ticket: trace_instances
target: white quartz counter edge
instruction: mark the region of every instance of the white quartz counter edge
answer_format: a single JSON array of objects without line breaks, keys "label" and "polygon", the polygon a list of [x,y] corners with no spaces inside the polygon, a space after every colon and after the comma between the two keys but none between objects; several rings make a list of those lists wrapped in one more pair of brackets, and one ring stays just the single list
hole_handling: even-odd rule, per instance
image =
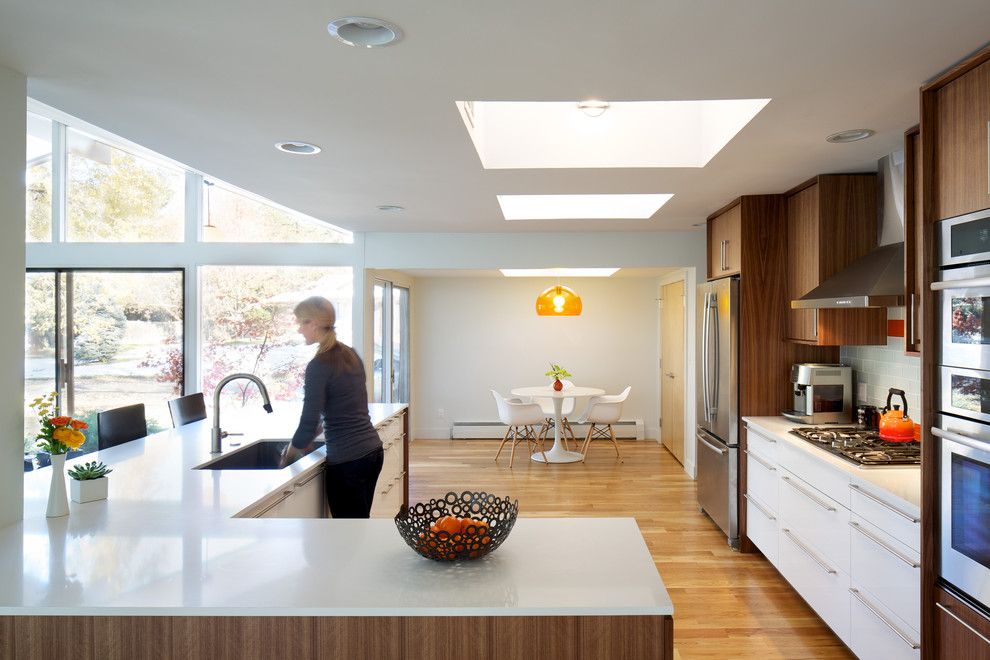
[{"label": "white quartz counter edge", "polygon": [[813,457],[849,475],[854,482],[881,490],[900,501],[916,515],[920,515],[921,487],[921,467],[897,467],[861,468],[818,448],[806,441],[789,433],[790,429],[809,425],[792,422],[783,417],[744,417],[743,421],[748,425]]}]

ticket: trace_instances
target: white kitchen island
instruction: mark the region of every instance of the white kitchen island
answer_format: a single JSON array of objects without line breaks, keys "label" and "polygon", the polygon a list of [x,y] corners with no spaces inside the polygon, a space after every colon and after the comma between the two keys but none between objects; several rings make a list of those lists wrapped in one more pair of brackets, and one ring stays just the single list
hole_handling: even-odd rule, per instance
[{"label": "white kitchen island", "polygon": [[[322,450],[282,470],[193,470],[209,460],[209,422],[202,422],[153,435],[100,453],[98,458],[112,466],[109,500],[71,505],[68,518],[44,518],[50,470],[25,474],[25,519],[0,531],[0,657],[345,657],[349,658],[588,657],[671,657],[673,607],[634,519],[519,519],[505,544],[486,559],[442,565],[420,557],[404,543],[391,520],[270,519],[238,517],[312,468],[322,459]],[[290,436],[292,424],[275,416],[239,429],[236,415],[227,413],[222,422],[226,431],[250,430],[250,435],[226,438],[245,445],[255,439]],[[379,423],[400,409],[373,405],[373,419]]]}]

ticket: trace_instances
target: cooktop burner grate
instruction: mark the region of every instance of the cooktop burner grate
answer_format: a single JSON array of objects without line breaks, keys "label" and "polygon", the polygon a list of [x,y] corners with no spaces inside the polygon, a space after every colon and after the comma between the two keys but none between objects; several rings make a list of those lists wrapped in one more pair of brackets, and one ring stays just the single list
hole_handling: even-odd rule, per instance
[{"label": "cooktop burner grate", "polygon": [[872,431],[852,426],[835,426],[833,427],[799,427],[792,429],[791,433],[818,446],[822,449],[860,466],[867,467],[917,465],[921,464],[920,443],[914,442],[900,443],[881,440],[877,431]]}]

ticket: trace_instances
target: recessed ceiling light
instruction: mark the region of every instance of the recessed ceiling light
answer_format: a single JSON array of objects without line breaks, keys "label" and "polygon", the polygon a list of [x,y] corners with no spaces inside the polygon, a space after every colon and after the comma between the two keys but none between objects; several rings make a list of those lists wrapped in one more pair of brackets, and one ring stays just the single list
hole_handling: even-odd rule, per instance
[{"label": "recessed ceiling light", "polygon": [[321,152],[321,148],[313,144],[299,141],[284,141],[275,144],[275,148],[286,153],[298,155],[313,155]]},{"label": "recessed ceiling light", "polygon": [[404,207],[399,205],[390,205],[386,204],[377,206],[378,210],[386,212],[400,212],[404,210]]},{"label": "recessed ceiling light", "polygon": [[496,195],[505,220],[588,219],[648,219],[674,195],[670,194],[586,194],[562,195]]},{"label": "recessed ceiling light", "polygon": [[383,20],[369,17],[344,17],[330,22],[327,27],[328,32],[335,38],[345,44],[351,46],[372,48],[387,46],[395,43],[401,39],[402,33],[400,28]]},{"label": "recessed ceiling light", "polygon": [[826,141],[832,143],[847,143],[862,140],[871,137],[876,133],[873,129],[852,129],[839,132],[830,135],[826,137]]},{"label": "recessed ceiling light", "polygon": [[591,123],[580,113],[574,113],[576,102],[455,101],[484,169],[615,168],[703,167],[769,103],[770,99],[746,99],[677,101],[621,101],[609,103],[608,112]]},{"label": "recessed ceiling light", "polygon": [[503,276],[508,277],[609,277],[619,270],[619,268],[543,268],[541,269],[499,269]]},{"label": "recessed ceiling light", "polygon": [[704,222],[693,223],[692,226],[697,228],[701,227],[705,227],[707,225],[707,221],[702,221]]},{"label": "recessed ceiling light", "polygon": [[605,112],[610,106],[609,102],[597,100],[588,100],[577,103],[577,106],[584,114],[590,117],[598,117],[605,113]]}]

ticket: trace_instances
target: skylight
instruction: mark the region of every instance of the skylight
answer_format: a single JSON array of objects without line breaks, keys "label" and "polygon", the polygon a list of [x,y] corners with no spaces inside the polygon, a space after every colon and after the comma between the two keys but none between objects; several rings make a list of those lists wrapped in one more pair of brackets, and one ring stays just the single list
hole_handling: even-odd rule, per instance
[{"label": "skylight", "polygon": [[505,220],[589,219],[648,219],[674,195],[671,194],[574,194],[570,195],[496,195]]},{"label": "skylight", "polygon": [[609,102],[607,111],[593,117],[579,109],[577,102],[527,102],[455,101],[484,169],[579,168],[618,168],[703,167],[770,102],[769,98],[724,100]]},{"label": "skylight", "polygon": [[500,272],[506,277],[566,277],[570,278],[579,277],[609,277],[619,270],[619,268],[544,268],[540,269],[500,269]]}]

